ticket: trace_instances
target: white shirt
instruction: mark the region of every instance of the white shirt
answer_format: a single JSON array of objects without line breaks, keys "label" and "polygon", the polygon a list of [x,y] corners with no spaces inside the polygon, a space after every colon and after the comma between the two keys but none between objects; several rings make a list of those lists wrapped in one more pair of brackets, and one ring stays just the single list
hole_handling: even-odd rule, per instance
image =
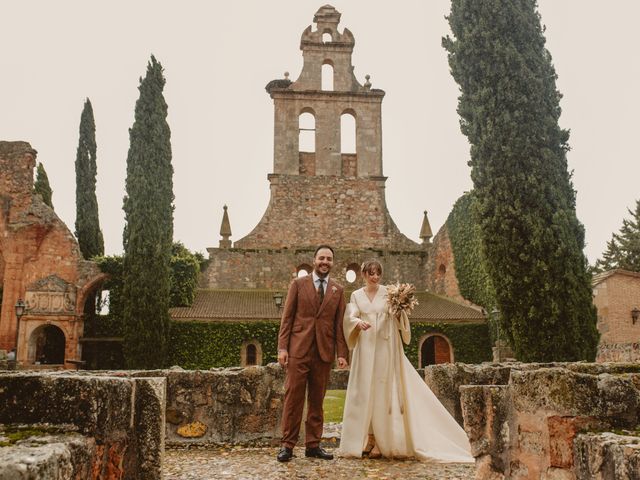
[{"label": "white shirt", "polygon": [[[320,277],[316,274],[315,269],[312,273],[312,276],[314,284],[315,289],[317,292],[319,285],[320,287]],[[328,285],[329,275],[327,275],[327,276],[323,278],[323,293],[326,293],[327,285]]]}]

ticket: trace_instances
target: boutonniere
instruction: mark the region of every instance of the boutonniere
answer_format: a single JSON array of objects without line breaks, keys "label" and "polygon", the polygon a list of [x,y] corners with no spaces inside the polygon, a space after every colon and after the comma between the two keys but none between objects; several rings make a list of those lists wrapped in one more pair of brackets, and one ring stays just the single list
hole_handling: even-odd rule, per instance
[{"label": "boutonniere", "polygon": [[332,286],[332,293],[336,293],[337,289],[337,288],[336,286]]}]

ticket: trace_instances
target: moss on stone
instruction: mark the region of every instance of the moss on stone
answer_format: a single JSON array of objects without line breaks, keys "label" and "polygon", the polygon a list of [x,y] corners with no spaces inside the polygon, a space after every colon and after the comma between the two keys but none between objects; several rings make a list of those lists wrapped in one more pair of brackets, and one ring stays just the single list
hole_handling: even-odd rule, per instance
[{"label": "moss on stone", "polygon": [[61,433],[61,429],[58,427],[37,427],[29,426],[25,427],[21,426],[11,426],[0,429],[0,438],[7,439],[0,441],[0,447],[4,447],[13,445],[19,441],[32,437],[39,437],[55,433]]}]

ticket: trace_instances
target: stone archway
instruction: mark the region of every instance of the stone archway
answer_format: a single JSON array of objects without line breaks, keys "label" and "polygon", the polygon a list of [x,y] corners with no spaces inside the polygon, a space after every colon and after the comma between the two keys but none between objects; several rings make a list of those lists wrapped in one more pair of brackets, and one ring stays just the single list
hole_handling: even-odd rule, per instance
[{"label": "stone archway", "polygon": [[65,358],[66,336],[62,329],[52,324],[45,324],[34,329],[29,338],[28,347],[29,362],[35,364],[60,365],[64,364]]},{"label": "stone archway", "polygon": [[423,337],[419,343],[419,364],[420,368],[430,365],[453,362],[454,361],[453,350],[450,340],[446,336],[439,334],[430,334]]}]

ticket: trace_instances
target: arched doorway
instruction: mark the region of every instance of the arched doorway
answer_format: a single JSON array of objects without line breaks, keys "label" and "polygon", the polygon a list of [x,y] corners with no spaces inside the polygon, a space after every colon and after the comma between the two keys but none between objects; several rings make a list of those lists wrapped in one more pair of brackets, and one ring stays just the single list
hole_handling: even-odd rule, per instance
[{"label": "arched doorway", "polygon": [[35,353],[30,360],[37,364],[54,364],[59,365],[64,364],[65,356],[65,350],[66,340],[64,332],[58,327],[54,325],[42,325],[34,330],[31,335],[29,342],[29,351]]},{"label": "arched doorway", "polygon": [[245,367],[250,366],[262,365],[262,347],[260,343],[256,340],[250,340],[243,343],[241,347],[241,356],[240,360],[241,366]]},{"label": "arched doorway", "polygon": [[420,368],[430,365],[452,362],[452,350],[449,341],[444,335],[430,335],[423,339],[420,348]]},{"label": "arched doorway", "polygon": [[257,350],[255,345],[253,344],[249,344],[248,346],[247,344],[246,357],[246,362],[247,366],[256,365],[257,363]]}]

